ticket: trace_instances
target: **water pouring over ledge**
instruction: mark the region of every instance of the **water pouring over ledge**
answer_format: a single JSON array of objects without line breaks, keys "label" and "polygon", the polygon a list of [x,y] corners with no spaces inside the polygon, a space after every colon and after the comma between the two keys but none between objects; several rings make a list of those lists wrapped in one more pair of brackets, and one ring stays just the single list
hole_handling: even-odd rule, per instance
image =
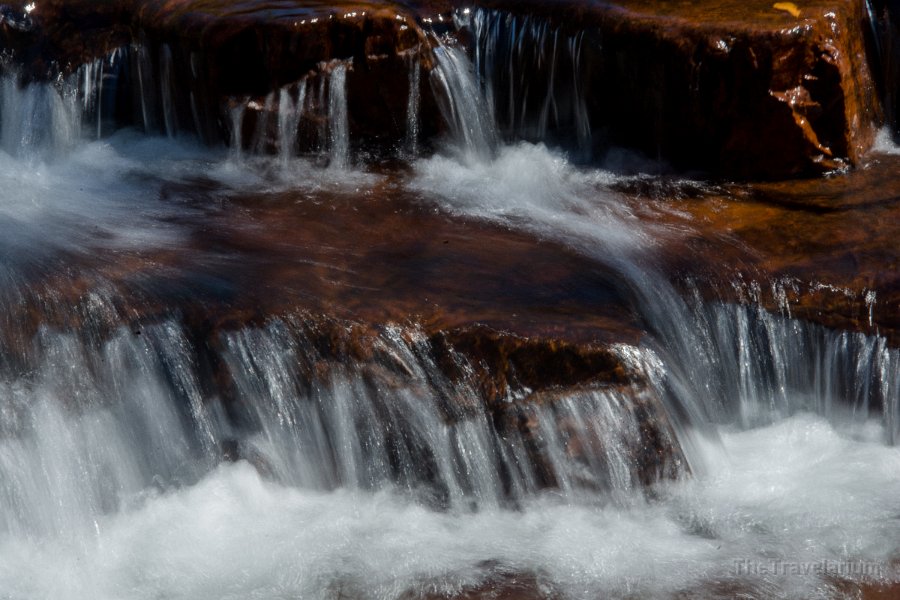
[{"label": "water pouring over ledge", "polygon": [[[68,154],[42,142],[27,156],[9,157],[7,177],[19,183],[5,205],[4,296],[9,316],[3,332],[3,586],[17,597],[220,596],[443,597],[502,587],[538,596],[721,594],[709,581],[756,596],[840,595],[844,585],[891,580],[896,537],[896,455],[897,352],[881,334],[841,333],[746,304],[709,302],[683,295],[665,276],[658,253],[686,235],[616,190],[641,184],[600,170],[576,168],[562,154],[531,144],[475,146],[475,160],[457,137],[457,153],[422,158],[404,173],[340,171],[297,157],[233,156],[193,144],[125,132],[96,142],[74,134]],[[446,232],[490,235],[497,255],[535,245],[520,268],[543,252],[597,273],[566,278],[547,273],[552,291],[538,290],[541,274],[504,275],[502,259],[471,287],[534,276],[535,289],[515,292],[509,312],[529,310],[564,300],[583,311],[604,301],[615,305],[640,333],[599,353],[627,374],[622,380],[593,365],[584,380],[541,389],[529,379],[528,353],[498,342],[492,363],[483,335],[446,344],[428,325],[384,320],[359,341],[352,321],[289,311],[264,296],[324,296],[321,306],[358,315],[348,296],[380,302],[408,267],[430,298],[451,305],[457,298],[422,275],[440,279],[458,261],[475,274],[486,253],[428,254],[444,240],[420,240],[414,253],[399,234],[368,256],[364,227],[382,221],[439,231],[450,246],[467,241]],[[839,577],[794,576],[786,570],[763,576],[738,566],[778,562],[847,565]],[[454,77],[468,81],[445,88],[478,111],[488,106],[465,56],[457,52]],[[387,220],[366,196],[410,198],[385,210],[402,216]],[[397,295],[407,317],[427,311],[428,301]],[[55,88],[41,90],[34,105],[53,112]],[[74,116],[61,131],[80,131],[81,116]],[[36,261],[29,250],[39,243],[45,256]],[[376,257],[404,267],[377,267]]]}]

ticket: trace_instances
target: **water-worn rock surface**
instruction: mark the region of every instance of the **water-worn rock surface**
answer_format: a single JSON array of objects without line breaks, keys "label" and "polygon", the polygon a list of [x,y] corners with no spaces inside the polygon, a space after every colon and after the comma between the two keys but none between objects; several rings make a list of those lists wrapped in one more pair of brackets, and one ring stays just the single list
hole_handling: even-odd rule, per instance
[{"label": "water-worn rock surface", "polygon": [[[648,189],[631,191],[650,199],[655,196],[662,205],[683,213],[673,215],[676,222],[686,214],[694,233],[669,249],[671,269],[686,276],[701,274],[696,279],[716,282],[711,295],[746,302],[761,302],[774,312],[780,311],[830,327],[885,335],[893,347],[900,343],[900,253],[897,241],[900,234],[900,190],[897,176],[898,156],[884,154],[872,159],[864,168],[837,177],[765,184],[713,187],[681,194],[676,186],[667,193]],[[720,262],[725,268],[716,276],[709,277],[707,266]]]}]

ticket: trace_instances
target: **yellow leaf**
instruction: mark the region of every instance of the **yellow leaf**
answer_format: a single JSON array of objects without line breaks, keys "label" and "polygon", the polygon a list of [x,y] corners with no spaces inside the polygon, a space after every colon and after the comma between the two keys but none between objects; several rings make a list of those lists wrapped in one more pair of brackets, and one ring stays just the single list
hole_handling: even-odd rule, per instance
[{"label": "yellow leaf", "polygon": [[773,5],[773,9],[784,11],[789,13],[796,18],[800,16],[800,11],[796,4],[789,2],[778,2]]}]

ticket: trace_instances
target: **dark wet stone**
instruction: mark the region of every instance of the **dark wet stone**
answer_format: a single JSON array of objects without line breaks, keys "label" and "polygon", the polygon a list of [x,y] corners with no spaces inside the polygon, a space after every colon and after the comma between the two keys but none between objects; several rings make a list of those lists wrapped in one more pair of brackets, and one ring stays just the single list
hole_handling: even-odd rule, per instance
[{"label": "dark wet stone", "polygon": [[767,1],[712,0],[703,2],[654,2],[637,0],[597,3],[559,1],[551,3],[486,0],[478,4],[517,15],[538,16],[569,36],[581,36],[584,89],[592,128],[609,143],[640,149],[649,157],[664,159],[681,169],[700,170],[731,177],[768,179],[818,174],[860,162],[871,144],[880,113],[866,52],[867,24],[864,1],[803,3],[799,18],[776,9]]}]

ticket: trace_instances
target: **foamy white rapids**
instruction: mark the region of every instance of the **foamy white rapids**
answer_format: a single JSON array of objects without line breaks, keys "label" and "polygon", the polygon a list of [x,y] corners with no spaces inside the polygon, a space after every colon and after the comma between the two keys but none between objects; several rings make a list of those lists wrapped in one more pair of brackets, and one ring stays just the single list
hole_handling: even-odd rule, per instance
[{"label": "foamy white rapids", "polygon": [[653,246],[653,237],[624,204],[621,197],[607,188],[616,178],[606,171],[582,169],[572,166],[564,156],[543,146],[523,142],[516,145],[502,147],[495,158],[475,162],[461,158],[439,155],[416,162],[416,175],[409,184],[412,188],[425,193],[442,208],[455,215],[493,221],[529,230],[543,237],[561,239],[615,259],[622,254],[632,254]]},{"label": "foamy white rapids", "polygon": [[[724,449],[708,449],[713,469],[705,477],[660,488],[660,501],[649,503],[636,499],[631,507],[568,506],[550,498],[536,498],[520,511],[488,510],[474,514],[430,511],[389,490],[373,494],[340,490],[328,493],[285,487],[265,480],[247,463],[220,467],[193,486],[163,494],[151,492],[129,499],[129,508],[97,519],[95,530],[79,537],[18,535],[0,537],[0,584],[7,598],[64,597],[74,599],[151,598],[396,598],[414,588],[450,593],[506,573],[534,573],[548,598],[663,597],[682,591],[698,596],[713,595],[712,581],[754,597],[826,597],[836,593],[832,583],[814,571],[816,565],[848,571],[847,579],[862,579],[853,569],[868,569],[883,581],[895,577],[885,564],[897,554],[900,452],[867,439],[869,431],[839,432],[819,417],[801,414],[769,427],[745,432],[723,432]],[[793,564],[810,566],[811,574],[795,574]],[[771,574],[748,574],[748,569],[772,569]]]}]

